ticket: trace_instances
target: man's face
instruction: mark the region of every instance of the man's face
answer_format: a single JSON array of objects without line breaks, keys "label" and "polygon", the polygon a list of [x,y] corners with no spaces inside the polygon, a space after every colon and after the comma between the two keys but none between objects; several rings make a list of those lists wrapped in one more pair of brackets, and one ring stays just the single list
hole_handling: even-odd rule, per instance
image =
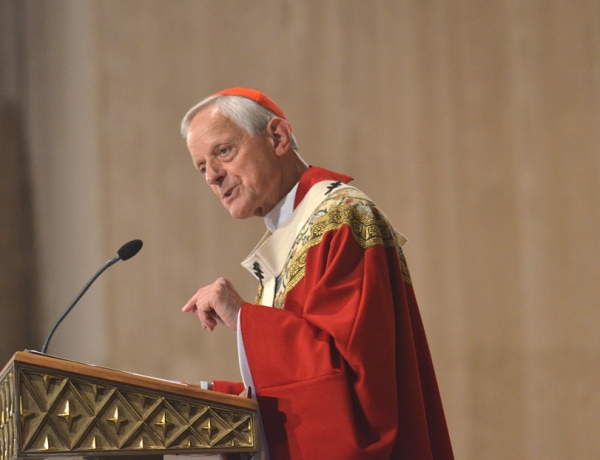
[{"label": "man's face", "polygon": [[191,122],[187,138],[187,145],[196,168],[204,175],[207,182],[226,208],[234,218],[242,219],[254,216],[263,216],[271,210],[280,199],[279,188],[281,181],[281,168],[273,146],[272,137],[267,133],[257,136],[253,136],[217,111],[216,107],[210,106],[197,114]]}]

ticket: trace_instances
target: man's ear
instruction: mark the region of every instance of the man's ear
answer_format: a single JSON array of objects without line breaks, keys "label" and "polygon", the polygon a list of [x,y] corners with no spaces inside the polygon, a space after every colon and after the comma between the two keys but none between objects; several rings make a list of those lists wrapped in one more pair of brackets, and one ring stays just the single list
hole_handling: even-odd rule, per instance
[{"label": "man's ear", "polygon": [[276,155],[281,156],[288,152],[291,147],[292,133],[291,125],[283,118],[276,117],[276,118],[271,119],[267,127],[267,131],[271,139]]}]

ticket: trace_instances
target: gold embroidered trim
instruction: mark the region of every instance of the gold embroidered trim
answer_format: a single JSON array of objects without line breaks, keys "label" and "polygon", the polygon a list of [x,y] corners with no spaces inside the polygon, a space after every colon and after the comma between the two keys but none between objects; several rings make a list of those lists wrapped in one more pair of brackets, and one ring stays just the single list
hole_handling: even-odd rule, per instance
[{"label": "gold embroidered trim", "polygon": [[255,302],[254,303],[258,305],[261,304],[262,299],[264,291],[264,287],[262,283],[263,282],[260,282],[258,287],[258,291],[255,298]]},{"label": "gold embroidered trim", "polygon": [[386,217],[377,210],[372,202],[363,196],[358,197],[354,196],[350,197],[348,190],[342,190],[323,203],[300,233],[291,251],[286,267],[281,275],[282,281],[279,286],[275,298],[274,307],[282,309],[286,295],[304,278],[307,252],[310,248],[319,244],[326,233],[333,230],[337,230],[344,225],[348,226],[356,242],[365,250],[374,246],[395,247],[405,283],[412,284],[406,260],[395,232]]},{"label": "gold embroidered trim", "polygon": [[398,245],[397,250],[398,256],[402,273],[404,282],[407,284],[412,285],[412,281],[410,275],[407,262],[401,247],[399,246]]}]

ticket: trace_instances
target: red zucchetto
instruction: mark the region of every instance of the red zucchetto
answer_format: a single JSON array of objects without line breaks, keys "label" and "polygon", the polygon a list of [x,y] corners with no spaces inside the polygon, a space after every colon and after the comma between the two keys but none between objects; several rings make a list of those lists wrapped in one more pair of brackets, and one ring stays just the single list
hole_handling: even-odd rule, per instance
[{"label": "red zucchetto", "polygon": [[267,95],[259,91],[251,89],[238,87],[233,87],[213,94],[213,96],[225,95],[234,96],[240,96],[252,100],[281,118],[286,119],[285,115],[279,106]]}]

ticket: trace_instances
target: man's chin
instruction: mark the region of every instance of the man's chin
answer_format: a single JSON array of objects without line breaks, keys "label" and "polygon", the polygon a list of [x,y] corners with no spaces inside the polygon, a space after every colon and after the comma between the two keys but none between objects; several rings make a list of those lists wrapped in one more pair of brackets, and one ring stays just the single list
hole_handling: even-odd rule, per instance
[{"label": "man's chin", "polygon": [[225,206],[227,210],[233,218],[238,219],[246,219],[253,216],[251,212],[250,214],[247,210],[238,208],[238,207],[233,206],[229,207]]}]

